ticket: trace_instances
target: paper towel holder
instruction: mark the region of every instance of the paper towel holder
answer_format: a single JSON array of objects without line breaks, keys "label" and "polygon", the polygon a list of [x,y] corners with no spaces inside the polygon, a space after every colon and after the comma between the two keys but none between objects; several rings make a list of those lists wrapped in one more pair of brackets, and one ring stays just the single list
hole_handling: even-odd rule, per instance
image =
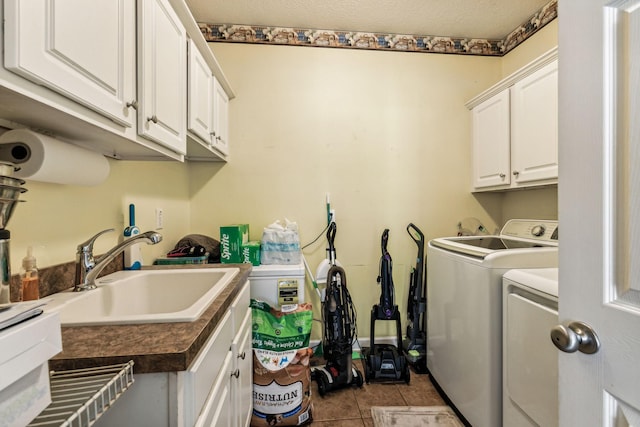
[{"label": "paper towel holder", "polygon": [[30,147],[26,144],[21,142],[15,142],[9,143],[0,144],[0,161],[10,162],[16,165],[27,162],[31,157],[31,151]]}]

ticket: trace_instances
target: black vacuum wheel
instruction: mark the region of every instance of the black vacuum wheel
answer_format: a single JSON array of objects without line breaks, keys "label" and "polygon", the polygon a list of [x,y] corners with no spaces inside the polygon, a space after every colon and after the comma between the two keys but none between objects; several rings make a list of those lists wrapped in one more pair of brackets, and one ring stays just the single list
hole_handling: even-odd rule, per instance
[{"label": "black vacuum wheel", "polygon": [[355,371],[357,375],[356,380],[356,384],[360,389],[363,385],[363,379],[362,375],[359,370],[356,369]]},{"label": "black vacuum wheel", "polygon": [[405,383],[408,384],[410,383],[410,376],[411,372],[409,364],[405,361],[404,367],[405,375]]},{"label": "black vacuum wheel", "polygon": [[322,373],[318,373],[316,376],[316,381],[318,385],[318,391],[321,397],[324,397],[326,393],[327,389],[327,381],[325,375]]},{"label": "black vacuum wheel", "polygon": [[367,384],[369,384],[372,375],[372,371],[369,365],[369,359],[367,358],[364,365],[365,371],[365,378],[364,378]]}]

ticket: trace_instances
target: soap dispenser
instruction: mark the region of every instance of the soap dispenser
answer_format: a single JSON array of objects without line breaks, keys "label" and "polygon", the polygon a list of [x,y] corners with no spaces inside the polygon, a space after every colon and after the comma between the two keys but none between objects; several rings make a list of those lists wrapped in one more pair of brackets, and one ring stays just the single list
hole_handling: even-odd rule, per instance
[{"label": "soap dispenser", "polygon": [[28,247],[27,254],[22,261],[22,269],[20,273],[21,284],[20,291],[21,300],[24,301],[35,300],[39,299],[39,277],[38,270],[36,266],[36,260],[33,254],[32,247]]}]

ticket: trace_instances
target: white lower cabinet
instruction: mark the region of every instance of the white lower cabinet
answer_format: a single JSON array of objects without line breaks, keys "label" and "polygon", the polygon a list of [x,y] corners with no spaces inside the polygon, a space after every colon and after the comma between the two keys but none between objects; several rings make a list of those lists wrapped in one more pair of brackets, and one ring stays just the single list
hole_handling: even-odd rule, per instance
[{"label": "white lower cabinet", "polygon": [[118,427],[128,425],[139,427],[187,427],[194,426],[247,427],[250,423],[252,408],[252,363],[251,340],[251,314],[249,306],[249,282],[246,283],[209,338],[194,361],[186,371],[153,373],[136,375],[134,366],[134,383],[125,395],[114,404],[94,426],[101,427]]},{"label": "white lower cabinet", "polygon": [[[214,426],[234,426],[233,396],[231,388],[231,375],[220,375],[215,382],[198,418],[194,425],[197,427]],[[220,366],[226,372],[232,372],[232,360],[233,356],[231,352],[228,352],[223,362]]]},{"label": "white lower cabinet", "polygon": [[232,425],[239,427],[246,427],[250,424],[252,412],[252,402],[253,398],[252,393],[253,388],[252,363],[253,358],[252,351],[252,346],[251,311],[249,310],[246,315],[242,325],[236,336],[232,344],[232,352],[234,356],[235,367],[231,386],[234,409],[235,421]]}]

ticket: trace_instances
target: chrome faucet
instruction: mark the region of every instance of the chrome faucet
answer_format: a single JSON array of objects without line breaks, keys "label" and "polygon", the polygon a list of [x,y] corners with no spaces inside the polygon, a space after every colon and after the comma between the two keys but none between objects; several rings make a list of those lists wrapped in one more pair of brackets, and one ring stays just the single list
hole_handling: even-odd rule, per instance
[{"label": "chrome faucet", "polygon": [[130,245],[143,242],[149,244],[154,244],[159,243],[162,239],[162,235],[156,232],[150,231],[136,235],[125,240],[111,249],[98,259],[95,259],[93,253],[93,246],[98,237],[108,232],[114,231],[114,228],[101,231],[77,247],[76,260],[75,286],[74,291],[82,291],[94,289],[96,288],[95,280],[100,272],[121,252]]}]

